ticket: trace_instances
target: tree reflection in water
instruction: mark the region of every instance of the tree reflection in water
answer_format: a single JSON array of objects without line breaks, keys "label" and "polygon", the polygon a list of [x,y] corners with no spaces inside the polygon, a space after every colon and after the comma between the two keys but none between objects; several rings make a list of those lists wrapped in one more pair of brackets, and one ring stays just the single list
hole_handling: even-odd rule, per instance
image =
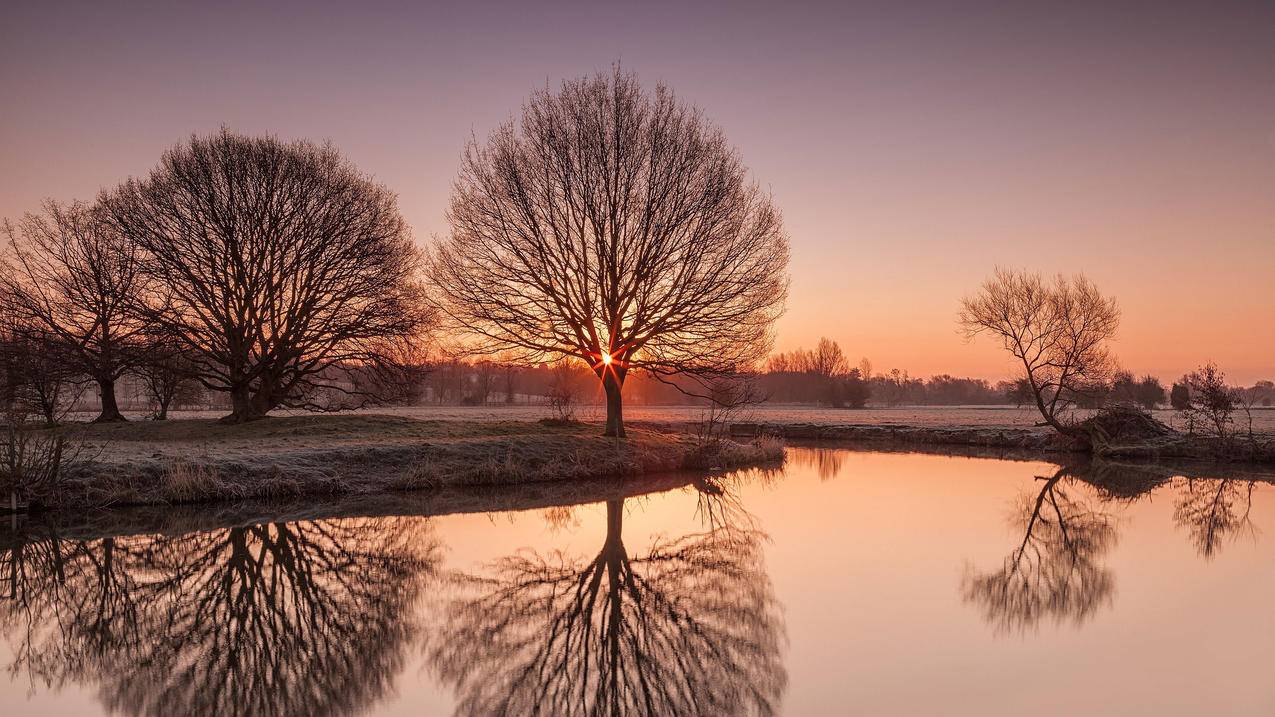
[{"label": "tree reflection in water", "polygon": [[411,608],[438,560],[439,546],[426,522],[412,517],[263,524],[174,536],[139,536],[79,541],[44,539],[15,544],[3,553],[4,570],[12,578],[8,598],[0,608],[0,625],[16,647],[13,669],[56,687],[69,682],[99,684],[102,703],[109,711],[140,715],[205,714],[336,714],[356,712],[385,695],[402,665],[408,643],[416,630]]},{"label": "tree reflection in water", "polygon": [[814,469],[821,482],[830,480],[839,476],[843,469],[848,452],[844,449],[815,447],[792,447],[787,450],[788,459],[803,469]]},{"label": "tree reflection in water", "polygon": [[[657,540],[642,557],[631,557],[622,539],[624,500],[607,501],[607,533],[601,549],[593,559],[572,559],[557,551],[546,556],[526,550],[489,564],[487,574],[459,574],[453,577],[454,593],[443,608],[443,626],[427,648],[428,658],[443,682],[455,688],[458,698],[457,714],[475,715],[730,714],[774,714],[787,681],[780,653],[784,636],[781,613],[763,564],[762,534],[754,529],[715,525],[706,531],[672,540]],[[736,511],[712,509],[715,521]]]},{"label": "tree reflection in water", "polygon": [[1111,605],[1114,588],[1114,575],[1101,561],[1117,542],[1115,517],[1101,508],[1101,502],[1083,494],[1088,487],[1079,480],[1068,479],[1068,468],[1064,467],[1046,479],[1037,493],[1021,495],[1011,521],[1023,530],[1022,542],[1005,558],[1000,570],[980,573],[967,568],[962,584],[963,600],[981,607],[985,619],[998,633],[1023,632],[1036,627],[1044,619],[1081,625],[1093,616],[1101,605]]},{"label": "tree reflection in water", "polygon": [[1201,557],[1209,560],[1218,553],[1226,539],[1246,535],[1255,536],[1257,531],[1250,517],[1255,481],[1250,480],[1186,478],[1174,483],[1179,493],[1175,506],[1174,521],[1188,530],[1192,541]]}]

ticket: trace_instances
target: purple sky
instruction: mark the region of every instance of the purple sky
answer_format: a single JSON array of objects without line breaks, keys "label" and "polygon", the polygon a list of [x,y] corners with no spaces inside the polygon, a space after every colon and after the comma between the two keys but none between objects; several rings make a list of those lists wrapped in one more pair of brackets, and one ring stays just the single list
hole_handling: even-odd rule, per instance
[{"label": "purple sky", "polygon": [[673,3],[459,4],[452,8],[363,3],[198,4],[32,3],[6,9],[0,29],[0,216],[15,217],[47,197],[92,199],[99,188],[148,170],[168,145],[225,124],[238,131],[331,140],[359,166],[399,193],[403,211],[421,242],[446,229],[442,215],[462,144],[510,116],[532,88],[623,63],[649,83],[664,81],[719,123],[784,211],[793,244],[792,300],[779,328],[779,348],[813,344],[821,334],[837,339],[854,359],[866,354],[877,367],[1002,377],[1010,367],[985,341],[967,345],[956,335],[956,303],[998,264],[1049,271],[1084,271],[1120,300],[1126,315],[1116,350],[1129,368],[1170,378],[1212,358],[1237,382],[1275,377],[1275,3],[1145,3],[1079,8],[1060,3],[880,5]]}]

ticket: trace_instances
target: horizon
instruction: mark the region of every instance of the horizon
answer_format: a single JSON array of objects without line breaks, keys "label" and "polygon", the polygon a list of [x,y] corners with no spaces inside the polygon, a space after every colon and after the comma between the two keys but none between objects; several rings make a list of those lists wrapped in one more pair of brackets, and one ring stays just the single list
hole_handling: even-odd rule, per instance
[{"label": "horizon", "polygon": [[823,335],[840,342],[852,364],[865,356],[881,374],[897,367],[917,376],[945,374],[1000,380],[1011,376],[1010,360],[988,339],[965,343],[955,319],[960,303],[999,265],[1050,274],[1083,272],[1119,301],[1124,315],[1114,346],[1124,368],[1169,382],[1211,360],[1238,386],[1275,378],[1275,293],[1267,288],[1275,261],[1275,102],[1274,7],[1157,7],[1152,16],[1129,9],[962,9],[756,8],[740,14],[668,5],[643,10],[558,4],[548,9],[487,6],[448,10],[320,8],[82,7],[15,9],[0,41],[0,85],[14,101],[0,123],[0,217],[16,220],[48,198],[92,200],[100,189],[149,171],[167,147],[220,128],[332,143],[359,168],[398,194],[400,210],[421,245],[448,232],[444,212],[464,144],[514,115],[532,91],[620,64],[650,87],[661,81],[718,125],[783,213],[792,248],[790,298],[776,329],[775,352],[812,347]]}]

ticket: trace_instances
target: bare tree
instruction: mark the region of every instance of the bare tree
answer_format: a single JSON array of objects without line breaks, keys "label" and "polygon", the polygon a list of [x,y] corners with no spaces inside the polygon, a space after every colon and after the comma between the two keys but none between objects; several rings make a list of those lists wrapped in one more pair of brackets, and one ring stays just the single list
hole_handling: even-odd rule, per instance
[{"label": "bare tree", "polygon": [[135,370],[147,397],[155,407],[153,419],[166,421],[171,405],[185,403],[191,403],[200,396],[201,390],[198,380],[199,364],[187,355],[174,341],[161,339],[148,347],[145,358]]},{"label": "bare tree", "polygon": [[48,427],[56,426],[73,410],[84,392],[85,379],[75,358],[74,349],[59,337],[41,329],[33,329],[28,326],[18,329],[7,344],[5,350],[11,373],[10,380],[14,382],[11,405],[39,415]]},{"label": "bare tree", "polygon": [[64,205],[47,200],[41,214],[27,214],[17,224],[6,221],[4,227],[9,241],[10,257],[0,261],[0,295],[7,299],[2,309],[12,312],[33,327],[59,340],[70,350],[65,353],[77,369],[97,384],[102,404],[97,422],[125,420],[119,410],[115,389],[116,380],[133,366],[136,353],[132,347],[142,325],[129,310],[130,299],[142,290],[137,247],[109,224],[96,209],[78,202]]},{"label": "bare tree", "polygon": [[1233,415],[1241,402],[1240,393],[1226,384],[1224,373],[1214,363],[1210,362],[1182,377],[1182,382],[1187,388],[1187,399],[1185,408],[1179,410],[1185,419],[1188,431],[1193,433],[1198,425],[1222,439],[1230,438],[1234,422]]},{"label": "bare tree", "polygon": [[644,92],[635,76],[618,70],[564,83],[558,92],[536,91],[524,107],[519,121],[504,124],[482,145],[472,142],[466,151],[448,215],[452,230],[433,252],[429,269],[447,318],[474,338],[478,351],[515,351],[525,363],[566,356],[587,362],[604,386],[607,399],[606,435],[623,436],[622,389],[628,371],[642,369],[658,377],[735,372],[764,357],[771,343],[771,328],[786,300],[788,247],[780,216],[767,195],[747,180],[745,168],[720,131],[661,84],[651,93]]},{"label": "bare tree", "polygon": [[1104,385],[1114,368],[1114,361],[1106,346],[1118,328],[1120,315],[1114,298],[1103,296],[1095,285],[1082,275],[1071,277],[1059,276],[1047,283],[1040,275],[998,268],[979,293],[963,300],[959,320],[968,339],[986,333],[996,338],[1021,364],[1035,402],[1046,423],[1064,434],[1080,437],[1084,433],[1068,415],[1075,402],[1095,386]]},{"label": "bare tree", "polygon": [[[393,361],[388,347],[420,333],[429,320],[417,278],[418,254],[390,191],[361,174],[331,146],[238,135],[224,130],[170,149],[146,179],[128,181],[101,201],[115,226],[145,252],[142,270],[168,293],[163,297],[151,293],[142,311],[148,324],[177,341],[198,362],[203,386],[230,394],[233,410],[227,422],[253,421],[279,406],[319,409],[346,408],[384,399],[338,377],[340,373]],[[318,390],[346,397],[336,403],[311,400]]]}]

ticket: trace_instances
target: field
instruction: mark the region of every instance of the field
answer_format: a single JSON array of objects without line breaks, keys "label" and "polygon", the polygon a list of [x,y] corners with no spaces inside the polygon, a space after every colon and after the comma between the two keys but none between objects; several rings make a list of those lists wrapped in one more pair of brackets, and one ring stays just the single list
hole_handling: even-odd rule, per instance
[{"label": "field", "polygon": [[[999,406],[915,406],[892,408],[841,409],[793,405],[767,405],[743,412],[733,420],[740,422],[914,426],[925,428],[985,428],[1030,427],[1038,421],[1039,415],[1034,409]],[[489,421],[536,421],[549,415],[548,407],[540,405],[515,404],[480,406],[419,406],[370,409],[359,413],[403,416],[425,420]],[[696,406],[633,406],[625,406],[625,419],[630,421],[673,422],[694,422],[702,419],[706,409]],[[1275,433],[1275,408],[1265,408],[1252,411],[1252,430],[1261,433]],[[576,408],[576,416],[583,421],[601,421],[606,417],[603,406],[585,405]],[[1175,411],[1159,410],[1154,412],[1157,419],[1177,428],[1183,428]],[[175,412],[173,418],[213,418],[222,414],[217,411]],[[1247,431],[1247,418],[1240,412],[1236,417],[1236,430]],[[142,418],[141,414],[130,414],[130,418]]]}]

